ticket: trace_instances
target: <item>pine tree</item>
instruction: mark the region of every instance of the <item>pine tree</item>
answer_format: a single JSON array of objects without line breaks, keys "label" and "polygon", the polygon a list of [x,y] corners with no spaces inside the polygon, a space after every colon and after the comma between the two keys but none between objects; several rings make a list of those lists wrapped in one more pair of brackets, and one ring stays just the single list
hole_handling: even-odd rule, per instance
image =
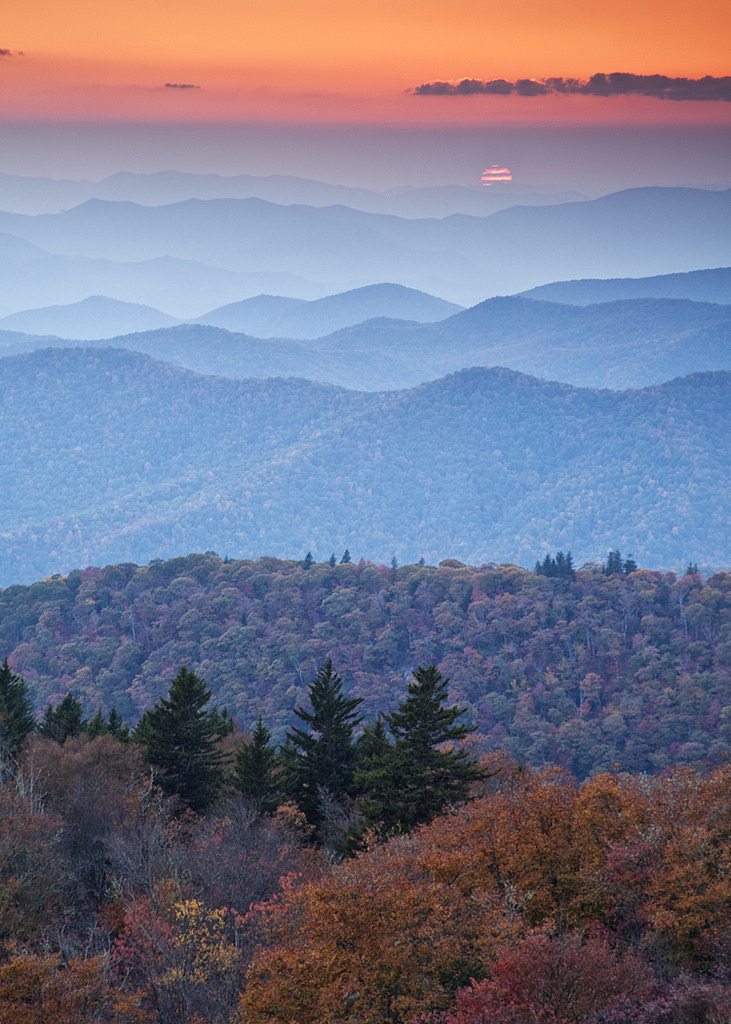
[{"label": "pine tree", "polygon": [[638,567],[636,562],[630,553],[623,564],[623,574],[628,575],[633,572],[637,571]]},{"label": "pine tree", "polygon": [[470,785],[483,775],[464,749],[442,747],[447,742],[455,743],[465,738],[473,729],[457,722],[467,710],[463,707],[448,705],[448,683],[433,665],[426,668],[417,668],[408,687],[408,695],[396,711],[386,717],[394,743],[380,765],[374,762],[370,770],[361,776],[366,789],[364,803],[366,816],[373,824],[380,823],[388,830],[399,829],[409,830],[419,824],[429,822],[451,804],[460,803],[468,798]]},{"label": "pine tree", "polygon": [[333,551],[328,561],[328,563],[331,567],[335,567],[337,563],[337,560],[335,555]]},{"label": "pine tree", "polygon": [[96,713],[86,724],[83,731],[91,738],[95,738],[103,735],[107,735],[109,731],[107,723],[100,708]]},{"label": "pine tree", "polygon": [[109,735],[122,742],[129,742],[129,729],[115,708],[112,708],[106,719],[103,714],[100,708],[94,716],[83,725],[82,731],[91,738]]},{"label": "pine tree", "polygon": [[303,561],[303,569],[309,569],[313,563],[313,557],[310,551],[308,551]]},{"label": "pine tree", "polygon": [[347,547],[346,548],[340,561],[340,564],[351,564],[352,560],[351,555]]},{"label": "pine tree", "polygon": [[260,812],[264,814],[272,814],[281,802],[281,797],[278,776],[278,761],[276,751],[271,742],[271,734],[259,716],[250,741],[241,743],[237,749],[233,783],[238,791],[255,802]]},{"label": "pine tree", "polygon": [[0,754],[6,754],[13,758],[17,756],[25,741],[36,726],[27,686],[22,678],[10,669],[6,658],[0,668]]},{"label": "pine tree", "polygon": [[699,572],[699,568],[697,563],[691,562],[686,566],[685,575],[697,575]]},{"label": "pine tree", "polygon": [[129,728],[122,718],[118,711],[114,707],[110,710],[107,722],[108,733],[121,742],[125,743],[129,741],[130,737]]},{"label": "pine tree", "polygon": [[295,727],[287,734],[288,746],[283,762],[287,775],[287,785],[291,795],[310,822],[317,825],[321,822],[321,796],[324,789],[337,801],[352,795],[356,753],[353,734],[361,719],[357,712],[363,698],[348,698],[343,692],[343,681],[333,668],[332,661],[328,659],[309,688],[309,699],[312,711],[297,706],[294,713],[307,728]]},{"label": "pine tree", "polygon": [[147,745],[147,756],[150,763],[161,769],[161,785],[168,794],[177,796],[186,805],[196,811],[203,811],[217,798],[223,783],[223,756],[219,748],[221,714],[216,709],[206,710],[212,695],[202,679],[183,666],[172,681],[167,698],[163,698],[146,715],[138,730]]},{"label": "pine tree", "polygon": [[62,744],[69,738],[78,736],[84,729],[86,725],[81,704],[69,692],[55,708],[47,707],[39,730],[41,734]]},{"label": "pine tree", "polygon": [[607,560],[603,570],[605,575],[621,574],[623,571],[623,562],[620,551],[615,549],[615,550],[609,552]]}]

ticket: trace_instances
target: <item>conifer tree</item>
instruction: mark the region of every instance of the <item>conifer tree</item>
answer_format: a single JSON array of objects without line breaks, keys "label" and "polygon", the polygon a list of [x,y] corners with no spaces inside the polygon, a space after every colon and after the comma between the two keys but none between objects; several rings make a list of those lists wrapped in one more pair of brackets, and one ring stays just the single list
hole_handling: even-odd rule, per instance
[{"label": "conifer tree", "polygon": [[122,742],[127,742],[129,738],[129,729],[116,709],[112,708],[106,719],[100,708],[93,717],[84,724],[83,732],[91,738],[109,735]]},{"label": "conifer tree", "polygon": [[340,564],[351,564],[352,560],[351,555],[348,548],[346,548],[340,561]]},{"label": "conifer tree", "polygon": [[13,758],[17,756],[26,739],[35,728],[35,722],[27,686],[22,678],[10,669],[6,658],[0,668],[0,754],[7,754]]},{"label": "conifer tree", "polygon": [[100,708],[96,713],[86,724],[83,731],[91,738],[95,738],[103,735],[107,735],[109,731],[107,723]]},{"label": "conifer tree", "polygon": [[607,561],[604,567],[604,575],[622,574],[623,570],[623,562],[620,551],[615,549],[608,553]]},{"label": "conifer tree", "polygon": [[309,549],[303,561],[303,569],[309,569],[313,563],[313,557]]},{"label": "conifer tree", "polygon": [[335,567],[337,563],[337,560],[335,555],[333,551],[328,561],[328,563],[331,567]]},{"label": "conifer tree", "polygon": [[81,703],[69,692],[57,706],[47,708],[39,730],[41,734],[62,744],[69,738],[77,736],[83,731],[86,725]]},{"label": "conifer tree", "polygon": [[220,725],[221,713],[215,709],[206,710],[212,695],[202,679],[183,665],[171,684],[168,695],[146,714],[142,728],[136,731],[147,746],[147,756],[150,763],[161,769],[161,785],[168,794],[178,796],[182,802],[195,811],[203,811],[217,798],[223,783],[223,756],[218,746],[221,733]]},{"label": "conifer tree", "polygon": [[298,706],[294,712],[306,728],[294,727],[287,735],[288,743],[283,762],[287,775],[287,784],[290,794],[311,823],[318,825],[321,821],[321,794],[325,789],[333,799],[340,800],[352,796],[356,753],[353,733],[361,719],[356,711],[363,699],[345,697],[341,678],[334,669],[329,658],[309,688],[310,711]]},{"label": "conifer tree", "polygon": [[636,562],[630,553],[623,564],[623,574],[628,575],[633,572],[637,571],[638,567]]},{"label": "conifer tree", "polygon": [[278,773],[278,762],[276,750],[271,742],[271,734],[260,717],[249,741],[241,743],[236,753],[236,757],[233,782],[237,791],[254,801],[262,814],[271,814],[276,810],[281,801]]},{"label": "conifer tree", "polygon": [[365,790],[364,806],[367,819],[374,823],[380,823],[388,830],[399,828],[406,830],[430,821],[451,804],[463,802],[468,797],[470,785],[483,775],[464,749],[451,747],[443,749],[444,743],[456,743],[466,737],[473,729],[458,722],[466,710],[463,706],[448,706],[448,681],[433,666],[416,668],[408,688],[408,695],[396,711],[386,717],[394,742],[380,764],[374,761],[370,769],[361,775]]},{"label": "conifer tree", "polygon": [[113,707],[108,714],[107,727],[109,734],[121,742],[128,742],[130,737],[129,728],[122,718],[118,711]]},{"label": "conifer tree", "polygon": [[383,809],[392,801],[396,784],[392,759],[394,751],[390,741],[383,716],[379,715],[375,723],[366,726],[358,740],[356,753],[355,790],[359,797],[359,807],[367,825],[383,821]]}]

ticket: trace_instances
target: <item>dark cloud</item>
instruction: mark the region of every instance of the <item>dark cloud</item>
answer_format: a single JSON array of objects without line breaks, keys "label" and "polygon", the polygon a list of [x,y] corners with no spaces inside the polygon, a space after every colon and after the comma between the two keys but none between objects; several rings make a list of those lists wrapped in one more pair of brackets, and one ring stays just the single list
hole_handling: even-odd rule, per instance
[{"label": "dark cloud", "polygon": [[181,83],[165,82],[165,88],[167,89],[190,90],[194,89],[198,89],[202,88],[199,85],[191,83]]},{"label": "dark cloud", "polygon": [[515,95],[528,97],[551,94],[560,95],[585,95],[598,96],[637,95],[676,101],[731,101],[731,76],[720,77],[706,76],[698,79],[674,78],[662,75],[637,75],[628,73],[594,74],[587,80],[568,78],[520,79],[513,83],[503,79],[493,80],[464,79],[458,82],[436,81],[418,86],[411,91],[416,95],[437,96],[458,96],[486,94]]}]

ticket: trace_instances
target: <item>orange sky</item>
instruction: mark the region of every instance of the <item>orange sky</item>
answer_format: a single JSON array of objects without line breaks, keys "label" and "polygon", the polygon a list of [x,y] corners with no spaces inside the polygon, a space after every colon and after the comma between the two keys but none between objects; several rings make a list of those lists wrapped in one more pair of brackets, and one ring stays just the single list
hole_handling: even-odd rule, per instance
[{"label": "orange sky", "polygon": [[[0,118],[53,118],[330,120],[435,123],[483,121],[629,121],[729,123],[731,103],[682,103],[634,98],[594,99],[582,97],[531,99],[512,97],[431,98],[407,96],[406,90],[426,80],[470,77],[588,76],[595,72],[625,71],[697,77],[730,73],[731,7],[727,0],[612,0],[448,0],[205,0],[3,0],[0,46],[25,55],[0,58]],[[200,90],[165,90],[164,82],[196,83]]]}]

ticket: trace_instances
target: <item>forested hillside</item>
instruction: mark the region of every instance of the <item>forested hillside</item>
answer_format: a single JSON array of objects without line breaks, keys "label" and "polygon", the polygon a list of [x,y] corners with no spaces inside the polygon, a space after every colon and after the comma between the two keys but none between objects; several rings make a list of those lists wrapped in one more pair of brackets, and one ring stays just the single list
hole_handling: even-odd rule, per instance
[{"label": "forested hillside", "polygon": [[585,391],[497,369],[471,369],[411,390],[368,395],[296,380],[236,381],[200,376],[118,349],[42,351],[2,361],[5,398],[0,410],[2,491],[0,502],[0,583],[20,582],[85,565],[166,557],[183,551],[212,549],[231,556],[300,555],[310,549],[319,560],[348,545],[356,558],[436,561],[451,556],[467,561],[508,560],[530,566],[541,549],[572,549],[578,561],[596,558],[615,545],[656,567],[681,568],[691,559],[707,567],[726,567],[730,552],[726,519],[731,378],[728,373],[696,375],[637,392]]},{"label": "forested hillside", "polygon": [[260,712],[279,737],[317,668],[330,656],[369,718],[392,708],[401,696],[406,678],[417,665],[434,662],[451,680],[451,696],[467,704],[484,748],[504,750],[532,764],[559,763],[582,777],[598,770],[652,771],[677,763],[715,764],[731,755],[731,574],[674,576],[643,569],[626,575],[581,570],[574,579],[553,579],[512,567],[334,565],[272,560],[225,562],[214,555],[193,555],[143,567],[121,564],[0,591],[0,652],[29,683],[37,709],[73,691],[88,712],[115,707],[131,722],[159,698],[182,663],[198,671],[243,727],[251,726]]}]

